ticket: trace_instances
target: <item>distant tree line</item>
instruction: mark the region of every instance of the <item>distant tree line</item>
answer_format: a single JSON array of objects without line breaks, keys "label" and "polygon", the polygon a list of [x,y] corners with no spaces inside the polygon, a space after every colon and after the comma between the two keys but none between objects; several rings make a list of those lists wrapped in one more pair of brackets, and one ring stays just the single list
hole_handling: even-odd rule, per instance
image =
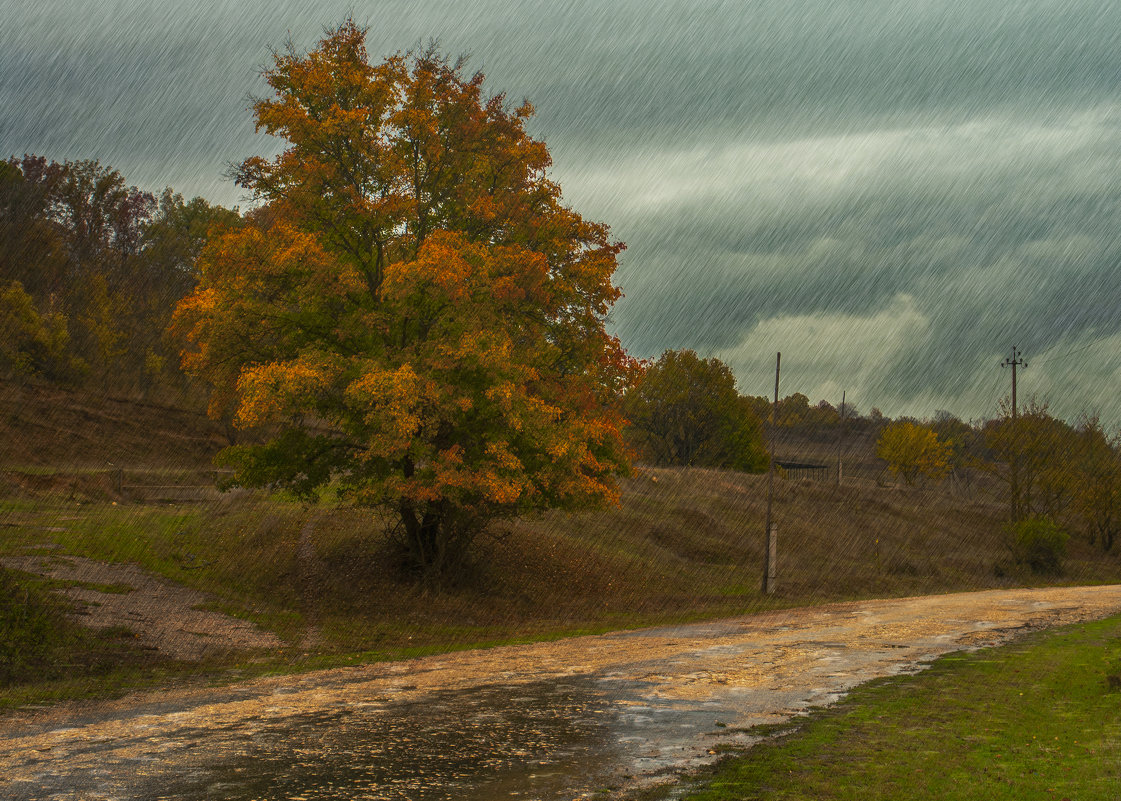
[{"label": "distant tree line", "polygon": [[[692,466],[715,467],[757,472],[766,470],[770,464],[764,433],[772,418],[772,399],[740,394],[730,367],[716,357],[700,358],[693,350],[667,350],[656,360],[642,364],[637,382],[624,399],[624,410],[629,423],[628,441],[640,462],[660,466]],[[889,421],[876,408],[865,418],[850,404],[841,410],[823,399],[815,405],[801,392],[780,399],[777,405],[777,426],[810,437],[834,439],[842,423],[850,431],[877,430]]]},{"label": "distant tree line", "polygon": [[1054,539],[1054,529],[1081,533],[1090,544],[1111,552],[1121,530],[1121,433],[1107,431],[1096,417],[1084,416],[1073,424],[1053,416],[1045,403],[1033,401],[1015,414],[1006,403],[999,417],[971,425],[943,412],[930,422],[902,419],[884,425],[877,442],[877,455],[908,485],[973,471],[994,477],[1009,505],[1008,517],[1014,530],[1025,532],[1042,532]]},{"label": "distant tree line", "polygon": [[[875,451],[887,470],[908,486],[950,479],[968,485],[978,474],[995,478],[1001,498],[1008,498],[1010,522],[1045,520],[1047,525],[1032,524],[1027,530],[1048,530],[1050,525],[1081,534],[1104,551],[1110,551],[1121,533],[1121,434],[1106,431],[1096,417],[1085,417],[1072,424],[1051,415],[1046,404],[1031,402],[1014,416],[1007,405],[995,419],[972,423],[942,411],[927,421],[906,417],[891,420],[875,408],[865,417],[849,404],[842,410],[823,400],[813,405],[805,394],[795,393],[779,400],[776,425],[809,441],[832,441],[843,423],[847,432],[862,432],[875,440]],[[691,350],[667,350],[656,360],[642,365],[639,378],[624,400],[628,441],[638,461],[657,466],[701,466],[753,471],[767,470],[769,460],[764,432],[772,417],[772,401],[762,396],[740,395],[729,367],[717,358],[701,358]]]},{"label": "distant tree line", "polygon": [[159,197],[127,184],[120,173],[95,161],[49,161],[41,156],[28,155],[0,162],[0,377],[11,379],[39,377],[72,384],[93,384],[121,390],[146,391],[161,385],[182,385],[177,346],[166,333],[176,303],[192,291],[198,279],[195,264],[212,224],[237,225],[239,214],[198,198],[188,201],[168,188]]}]

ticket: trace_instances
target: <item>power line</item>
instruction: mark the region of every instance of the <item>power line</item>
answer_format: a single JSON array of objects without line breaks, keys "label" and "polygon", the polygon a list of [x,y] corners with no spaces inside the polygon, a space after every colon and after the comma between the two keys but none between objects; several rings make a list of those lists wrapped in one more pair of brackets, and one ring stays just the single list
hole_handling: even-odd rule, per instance
[{"label": "power line", "polygon": [[1079,353],[1106,342],[1110,337],[1103,337],[1089,343],[1064,353],[1052,355],[1044,359],[1036,360],[1034,363],[1035,365],[1044,364]]}]

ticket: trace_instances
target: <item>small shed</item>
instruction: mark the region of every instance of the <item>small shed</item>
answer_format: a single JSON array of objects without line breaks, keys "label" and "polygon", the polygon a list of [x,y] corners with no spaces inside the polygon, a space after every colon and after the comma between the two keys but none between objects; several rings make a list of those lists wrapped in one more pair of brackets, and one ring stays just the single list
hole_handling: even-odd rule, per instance
[{"label": "small shed", "polygon": [[782,469],[787,477],[791,478],[823,481],[827,479],[830,466],[823,464],[776,460],[776,466]]}]

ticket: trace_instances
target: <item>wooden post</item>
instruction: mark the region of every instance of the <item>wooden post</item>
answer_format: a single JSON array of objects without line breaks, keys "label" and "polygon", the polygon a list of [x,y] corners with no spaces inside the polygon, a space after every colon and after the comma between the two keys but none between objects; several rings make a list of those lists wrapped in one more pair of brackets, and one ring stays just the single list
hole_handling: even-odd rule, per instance
[{"label": "wooden post", "polygon": [[769,525],[767,541],[767,553],[766,564],[767,574],[765,577],[765,592],[769,594],[774,592],[777,573],[777,523],[772,521]]},{"label": "wooden post", "polygon": [[764,572],[762,590],[764,594],[770,594],[774,592],[775,585],[777,553],[776,542],[776,527],[772,520],[775,470],[775,441],[777,425],[777,408],[779,392],[779,381],[781,358],[781,351],[776,356],[776,372],[774,402],[772,412],[771,440],[770,447],[770,466],[768,486],[768,496],[766,516],[766,544],[764,552]]}]

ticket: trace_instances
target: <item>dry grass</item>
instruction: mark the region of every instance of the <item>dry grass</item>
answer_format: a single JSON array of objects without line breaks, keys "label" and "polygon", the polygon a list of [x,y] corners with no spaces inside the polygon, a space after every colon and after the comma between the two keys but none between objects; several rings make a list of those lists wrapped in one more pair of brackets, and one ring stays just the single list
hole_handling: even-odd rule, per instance
[{"label": "dry grass", "polygon": [[[568,629],[591,630],[747,612],[782,605],[1044,583],[1041,578],[1012,570],[1001,529],[1003,506],[994,499],[957,497],[938,490],[835,486],[806,482],[778,481],[774,512],[779,526],[779,576],[777,593],[765,598],[760,592],[767,477],[700,469],[656,469],[626,481],[620,508],[576,514],[554,513],[498,527],[495,537],[482,542],[462,585],[437,592],[417,588],[385,568],[385,553],[369,518],[359,511],[335,510],[321,515],[310,528],[318,565],[312,576],[316,586],[304,594],[303,614],[324,627],[326,644],[345,649],[388,646],[404,634],[415,643],[450,637],[497,639]],[[1101,553],[1075,537],[1060,584],[1121,581],[1121,559]]]},{"label": "dry grass", "polygon": [[[223,609],[252,618],[292,644],[293,653],[398,655],[406,651],[726,615],[774,607],[865,597],[906,595],[1039,583],[1044,580],[1012,569],[1001,529],[1006,510],[998,489],[977,480],[969,487],[885,488],[870,434],[853,432],[845,442],[846,483],[777,480],[778,592],[766,598],[760,594],[767,477],[715,470],[643,469],[624,483],[621,507],[575,514],[553,513],[500,525],[479,543],[464,582],[438,591],[419,587],[390,568],[380,526],[367,512],[323,506],[308,509],[281,497],[244,493],[171,506],[128,502],[137,498],[115,491],[106,463],[126,466],[126,484],[205,481],[211,455],[223,444],[218,429],[198,414],[158,405],[66,393],[55,388],[0,386],[0,428],[8,437],[0,458],[0,528],[0,552],[14,553],[52,542],[66,552],[97,559],[134,562],[182,584],[213,593]],[[1102,554],[1073,532],[1065,574],[1049,581],[1065,583],[1121,582],[1121,558]],[[835,439],[783,433],[779,458],[835,464]]]},{"label": "dry grass", "polygon": [[201,410],[188,410],[175,403],[124,397],[89,390],[71,391],[46,383],[16,383],[0,381],[0,466],[97,467],[116,466],[207,467],[216,452],[226,445],[221,426],[207,419]]}]

